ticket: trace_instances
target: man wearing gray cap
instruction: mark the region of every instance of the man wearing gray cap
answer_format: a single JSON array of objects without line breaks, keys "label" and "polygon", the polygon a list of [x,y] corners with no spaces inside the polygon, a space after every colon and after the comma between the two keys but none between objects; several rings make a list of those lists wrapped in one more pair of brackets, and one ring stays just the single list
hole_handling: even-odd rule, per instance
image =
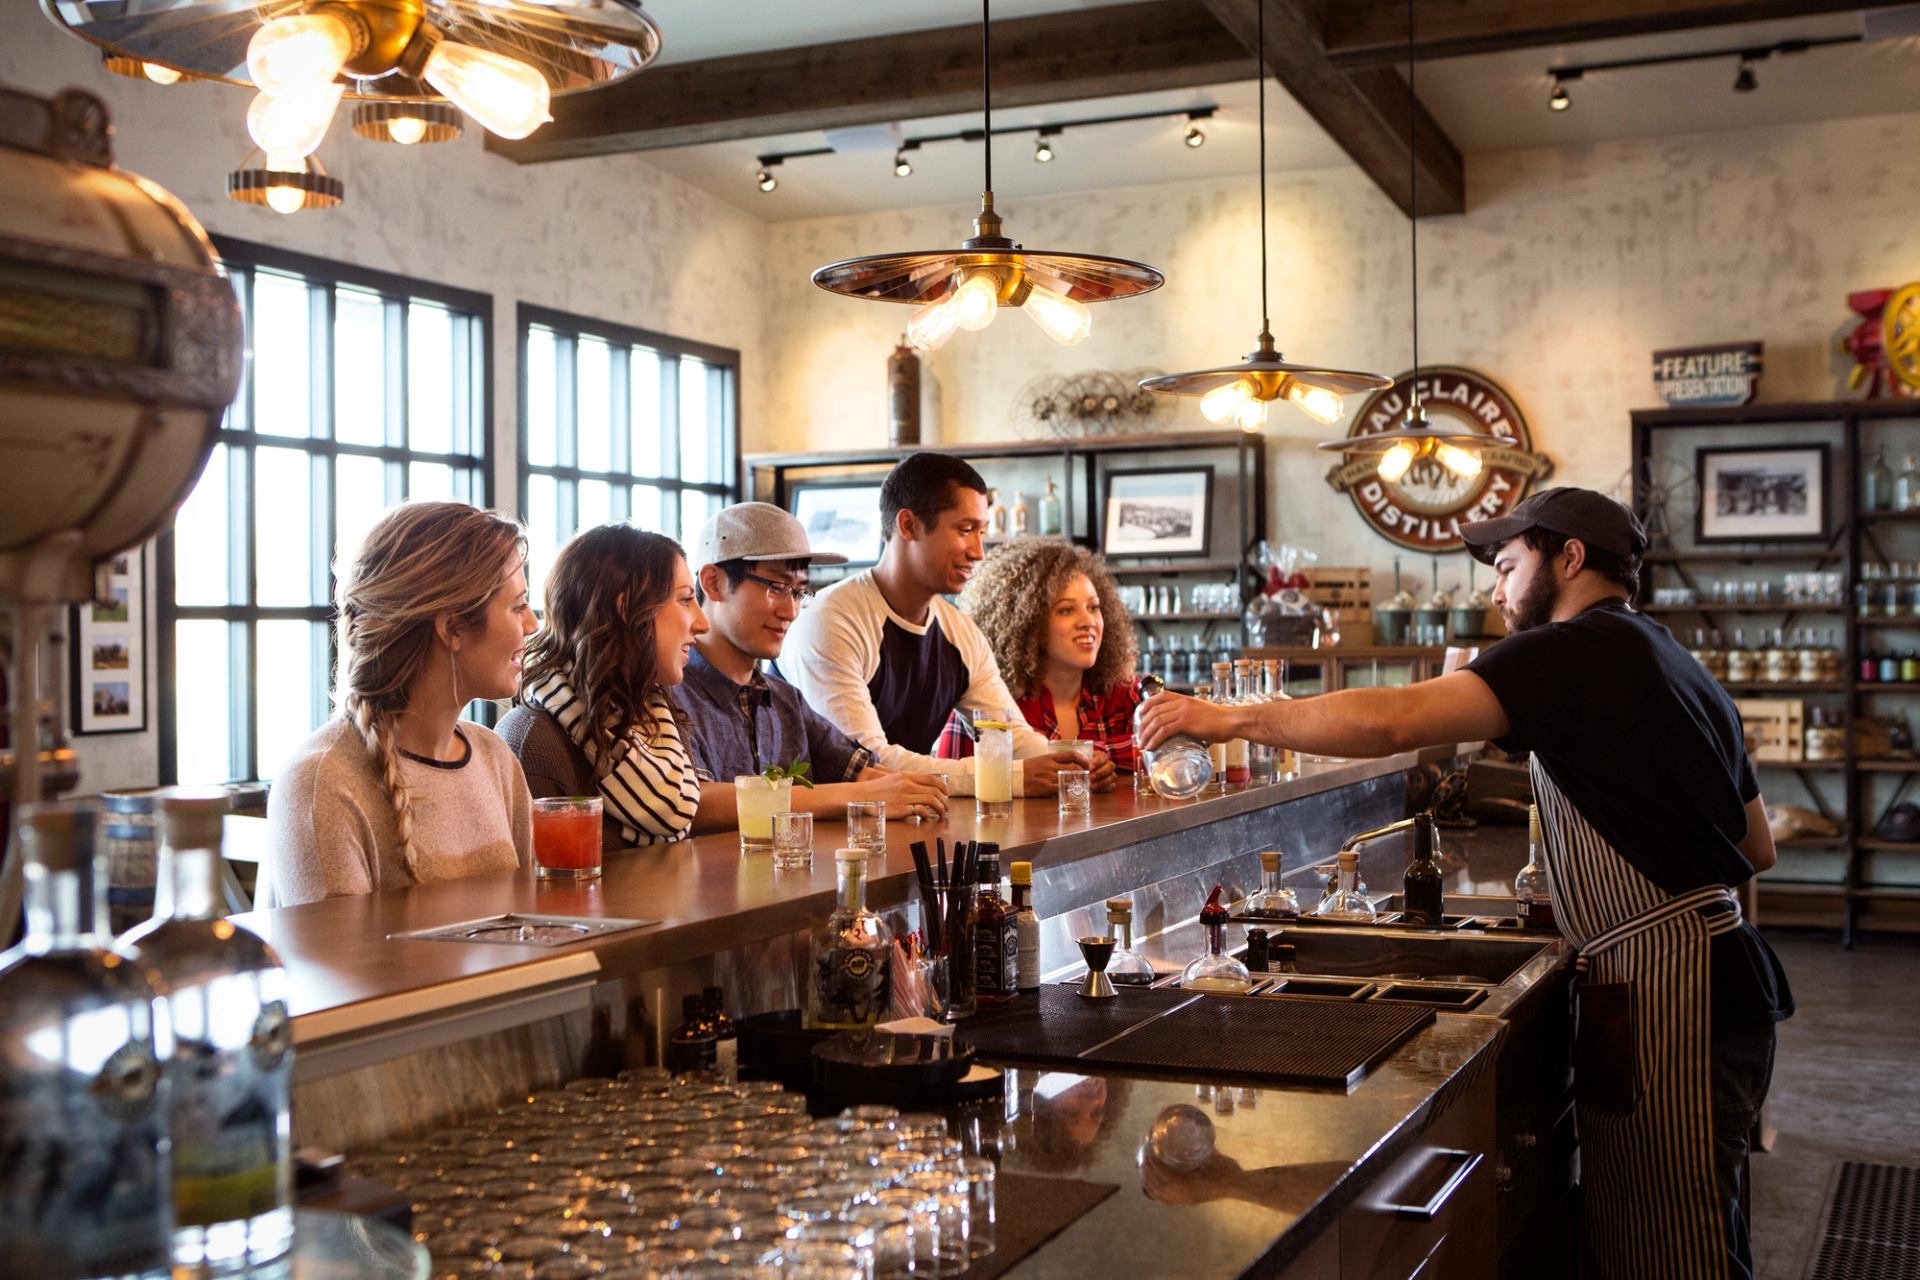
[{"label": "man wearing gray cap", "polygon": [[1580,1025],[1574,1064],[1584,1200],[1581,1251],[1589,1275],[1751,1276],[1746,1143],[1771,1079],[1775,1022],[1791,1014],[1792,996],[1770,948],[1743,919],[1732,889],[1774,864],[1776,855],[1738,712],[1727,694],[1665,627],[1630,608],[1647,536],[1633,513],[1600,492],[1563,486],[1531,494],[1506,516],[1462,527],[1467,550],[1495,571],[1495,600],[1511,632],[1460,671],[1404,688],[1363,689],[1247,707],[1221,707],[1163,693],[1143,709],[1140,746],[1149,749],[1175,731],[1214,741],[1243,737],[1325,755],[1380,756],[1425,746],[1488,740],[1509,751],[1529,751],[1556,925],[1579,952]]},{"label": "man wearing gray cap", "polygon": [[726,507],[706,522],[689,551],[689,563],[701,588],[710,629],[697,638],[682,683],[670,692],[689,720],[688,745],[703,785],[696,823],[703,830],[736,825],[734,778],[806,762],[813,787],[795,787],[790,800],[796,810],[833,813],[850,800],[882,800],[891,819],[943,817],[948,803],[945,780],[929,773],[899,773],[872,765],[869,752],[809,707],[793,685],[760,669],[760,661],[778,659],[787,633],[809,595],[808,570],[811,565],[845,563],[844,555],[812,552],[803,527],[791,514],[772,504],[749,502]]}]

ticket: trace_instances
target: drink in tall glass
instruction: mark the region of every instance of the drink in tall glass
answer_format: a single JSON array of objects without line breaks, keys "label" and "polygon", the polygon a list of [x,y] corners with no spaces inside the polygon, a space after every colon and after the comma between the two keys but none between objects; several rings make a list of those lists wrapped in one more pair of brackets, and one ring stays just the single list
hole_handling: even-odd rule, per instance
[{"label": "drink in tall glass", "polygon": [[975,750],[975,791],[979,816],[1002,817],[1011,814],[1013,762],[1013,748],[1011,723],[1002,721],[976,721],[977,739]]}]

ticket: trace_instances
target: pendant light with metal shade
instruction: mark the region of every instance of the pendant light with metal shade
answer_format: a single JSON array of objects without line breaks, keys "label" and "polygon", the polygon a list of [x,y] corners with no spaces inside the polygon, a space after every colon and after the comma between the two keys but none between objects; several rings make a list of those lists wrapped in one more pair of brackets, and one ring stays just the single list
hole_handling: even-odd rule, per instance
[{"label": "pendant light with metal shade", "polygon": [[1201,413],[1213,423],[1235,422],[1244,430],[1257,433],[1267,422],[1269,404],[1283,397],[1322,423],[1331,425],[1344,415],[1344,395],[1385,388],[1391,380],[1375,374],[1289,364],[1276,349],[1269,322],[1266,209],[1265,10],[1265,3],[1257,5],[1259,33],[1256,52],[1256,75],[1259,87],[1261,292],[1263,321],[1257,349],[1236,365],[1158,376],[1141,380],[1140,387],[1157,393],[1201,397]]},{"label": "pendant light with metal shade", "polygon": [[959,329],[979,330],[989,326],[1000,307],[1019,307],[1056,341],[1072,346],[1087,337],[1091,323],[1086,304],[1142,294],[1160,286],[1165,278],[1157,269],[1139,262],[1090,254],[1030,251],[1002,234],[1002,221],[994,209],[992,184],[991,65],[989,0],[982,0],[984,180],[981,209],[974,221],[975,233],[957,249],[883,254],[850,259],[823,266],[811,275],[815,285],[856,298],[920,305],[906,327],[909,341],[923,350],[937,349]]},{"label": "pendant light with metal shade", "polygon": [[1317,447],[1322,450],[1379,457],[1376,474],[1390,483],[1399,481],[1420,458],[1430,457],[1455,475],[1465,479],[1478,475],[1483,465],[1482,452],[1489,438],[1471,431],[1452,431],[1432,426],[1419,395],[1418,243],[1417,186],[1417,119],[1419,107],[1415,93],[1414,0],[1408,0],[1408,64],[1410,183],[1409,190],[1412,299],[1413,367],[1409,383],[1409,408],[1400,426],[1395,430],[1322,442]]}]

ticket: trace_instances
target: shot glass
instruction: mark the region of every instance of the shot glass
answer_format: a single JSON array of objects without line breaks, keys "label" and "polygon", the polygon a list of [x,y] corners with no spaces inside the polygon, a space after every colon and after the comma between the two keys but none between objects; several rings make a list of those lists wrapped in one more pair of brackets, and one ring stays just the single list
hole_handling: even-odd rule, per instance
[{"label": "shot glass", "polygon": [[811,866],[813,854],[813,814],[806,812],[779,812],[772,815],[772,865],[776,870],[805,869]]},{"label": "shot glass", "polygon": [[1084,769],[1060,770],[1057,776],[1057,783],[1059,802],[1059,815],[1064,820],[1076,820],[1089,818],[1091,809],[1091,776],[1089,771]]},{"label": "shot glass", "polygon": [[539,798],[532,802],[532,820],[536,871],[539,879],[573,881],[596,879],[602,875],[601,843],[602,800],[597,796]]},{"label": "shot glass", "polygon": [[886,846],[886,809],[884,801],[852,801],[846,805],[846,817],[848,828],[848,847],[862,849],[871,857],[884,854]]}]

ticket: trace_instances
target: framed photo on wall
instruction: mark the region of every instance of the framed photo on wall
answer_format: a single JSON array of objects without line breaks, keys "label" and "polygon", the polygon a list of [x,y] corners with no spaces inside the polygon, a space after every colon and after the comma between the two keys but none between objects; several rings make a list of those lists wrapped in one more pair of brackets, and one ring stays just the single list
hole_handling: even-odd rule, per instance
[{"label": "framed photo on wall", "polygon": [[789,489],[789,508],[805,529],[811,549],[816,552],[835,552],[847,556],[849,567],[873,566],[880,558],[882,543],[879,503],[881,488],[879,480],[796,482]]},{"label": "framed photo on wall", "polygon": [[1696,541],[1702,544],[1717,543],[1822,539],[1829,535],[1828,489],[1829,447],[1822,443],[1765,447],[1701,447],[1696,452],[1696,476],[1700,492],[1696,524]]},{"label": "framed photo on wall", "polygon": [[1156,557],[1209,554],[1214,467],[1198,467],[1111,471],[1106,474],[1105,528],[1102,550],[1107,557]]},{"label": "framed photo on wall", "polygon": [[147,659],[144,628],[144,574],[141,548],[135,548],[113,558],[104,599],[73,608],[72,642],[74,733],[99,734],[142,731],[147,727]]}]

